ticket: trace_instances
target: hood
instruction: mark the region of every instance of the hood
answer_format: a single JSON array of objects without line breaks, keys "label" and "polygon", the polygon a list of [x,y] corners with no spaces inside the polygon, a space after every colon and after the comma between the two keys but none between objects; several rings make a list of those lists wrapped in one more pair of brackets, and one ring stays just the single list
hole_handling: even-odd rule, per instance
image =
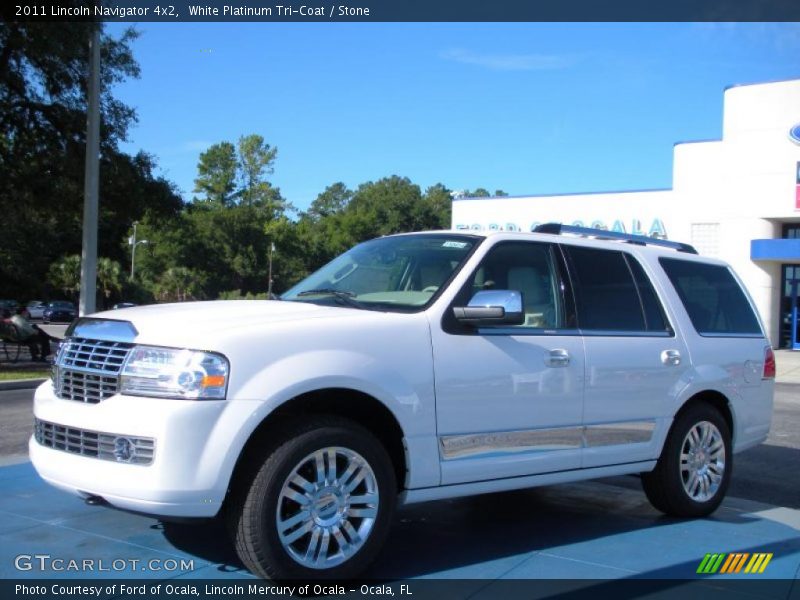
[{"label": "hood", "polygon": [[[269,324],[300,320],[341,318],[364,312],[353,308],[321,306],[309,303],[267,300],[229,300],[147,305],[108,311],[93,314],[88,318],[127,322],[135,328],[135,340],[147,343],[172,344],[182,344],[190,340],[207,338],[208,334],[239,329],[259,328]],[[91,334],[78,322],[74,336],[122,340],[119,332],[125,329],[93,327]]]}]

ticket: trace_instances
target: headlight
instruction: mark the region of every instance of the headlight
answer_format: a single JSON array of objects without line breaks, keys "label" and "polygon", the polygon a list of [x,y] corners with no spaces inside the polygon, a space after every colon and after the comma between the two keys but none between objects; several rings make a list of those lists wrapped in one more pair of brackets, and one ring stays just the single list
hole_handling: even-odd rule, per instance
[{"label": "headlight", "polygon": [[120,392],[124,394],[181,399],[225,399],[229,368],[228,361],[221,355],[207,352],[146,346],[136,346],[130,351],[122,370],[120,380]]}]

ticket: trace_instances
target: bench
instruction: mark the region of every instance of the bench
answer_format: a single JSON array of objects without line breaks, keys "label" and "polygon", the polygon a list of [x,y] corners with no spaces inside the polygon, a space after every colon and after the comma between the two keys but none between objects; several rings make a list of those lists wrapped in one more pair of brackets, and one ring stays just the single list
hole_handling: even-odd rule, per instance
[{"label": "bench", "polygon": [[15,324],[5,321],[0,323],[0,357],[4,357],[6,361],[13,363],[18,362],[21,357],[26,357],[32,361],[32,354],[30,348],[32,341],[24,340],[23,342],[21,333]]}]

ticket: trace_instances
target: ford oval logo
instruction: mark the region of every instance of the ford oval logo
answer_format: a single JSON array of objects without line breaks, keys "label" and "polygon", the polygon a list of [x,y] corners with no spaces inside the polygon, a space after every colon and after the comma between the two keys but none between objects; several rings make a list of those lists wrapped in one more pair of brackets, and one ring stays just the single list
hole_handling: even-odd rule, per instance
[{"label": "ford oval logo", "polygon": [[799,145],[800,145],[800,122],[791,127],[789,131],[789,136],[790,140]]}]

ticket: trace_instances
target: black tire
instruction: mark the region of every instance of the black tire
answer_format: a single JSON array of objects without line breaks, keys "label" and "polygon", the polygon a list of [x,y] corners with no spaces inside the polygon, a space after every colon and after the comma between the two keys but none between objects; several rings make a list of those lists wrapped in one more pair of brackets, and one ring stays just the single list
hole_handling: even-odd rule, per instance
[{"label": "black tire", "polygon": [[[671,516],[696,518],[709,515],[717,509],[725,496],[733,469],[733,459],[730,430],[728,424],[717,409],[705,403],[701,403],[692,406],[679,415],[673,424],[655,469],[651,472],[642,474],[642,483],[647,498],[655,508]],[[724,451],[722,477],[713,493],[707,492],[707,497],[694,498],[683,483],[691,478],[681,470],[681,458],[685,444],[689,444],[687,437],[695,427],[701,427],[703,423],[710,423],[719,432]],[[715,471],[720,468],[715,461]]]},{"label": "black tire", "polygon": [[[332,579],[351,578],[364,571],[377,556],[384,542],[393,517],[397,496],[395,471],[384,447],[370,432],[350,420],[329,416],[315,416],[284,429],[281,438],[273,444],[250,482],[245,482],[238,495],[234,496],[229,515],[229,526],[237,553],[244,564],[253,574],[270,579]],[[283,511],[287,504],[286,498],[281,499],[281,492],[290,475],[298,473],[299,465],[309,465],[308,459],[320,449],[337,448],[354,453],[366,463],[374,476],[378,496],[377,513],[361,545],[352,556],[328,568],[309,568],[294,558],[283,544],[278,530],[279,504]],[[330,512],[330,494],[308,503],[309,511]],[[320,528],[329,534],[329,553],[335,548],[342,550],[330,527]],[[346,511],[349,503],[340,502],[343,495],[332,503],[337,507],[333,512]],[[312,543],[312,532],[308,531],[296,544]],[[347,522],[358,528],[363,521],[357,517],[348,517]],[[322,542],[317,542],[317,552],[321,555]],[[339,533],[346,533],[343,526]]]}]

